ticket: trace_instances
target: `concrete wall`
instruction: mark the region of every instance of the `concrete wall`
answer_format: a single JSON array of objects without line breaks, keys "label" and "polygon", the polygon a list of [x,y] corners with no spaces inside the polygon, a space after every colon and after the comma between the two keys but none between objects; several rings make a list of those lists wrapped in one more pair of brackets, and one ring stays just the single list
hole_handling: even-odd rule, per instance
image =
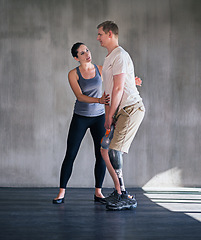
[{"label": "concrete wall", "polygon": [[[75,99],[67,80],[68,71],[77,65],[70,55],[70,48],[75,41],[84,41],[92,51],[93,63],[102,64],[107,51],[100,47],[96,40],[97,34],[96,26],[101,22],[109,19],[114,20],[118,23],[120,30],[120,43],[130,54],[134,61],[136,74],[143,79],[143,86],[139,88],[147,110],[143,123],[131,147],[129,155],[125,155],[124,172],[127,187],[142,186],[200,186],[201,180],[201,157],[201,93],[200,67],[201,53],[201,1],[197,0],[85,0],[0,0],[0,140],[0,186],[58,186],[60,167],[65,153],[67,133],[72,114]],[[80,150],[69,185],[75,187],[94,187],[93,169],[94,163],[94,156],[91,135],[87,133]],[[113,187],[112,181],[107,173],[103,187]]]}]

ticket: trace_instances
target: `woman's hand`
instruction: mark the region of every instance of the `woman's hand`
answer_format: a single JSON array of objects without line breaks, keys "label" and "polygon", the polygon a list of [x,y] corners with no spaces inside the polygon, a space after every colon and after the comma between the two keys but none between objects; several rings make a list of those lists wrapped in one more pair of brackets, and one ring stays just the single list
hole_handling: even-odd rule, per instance
[{"label": "woman's hand", "polygon": [[108,105],[110,100],[109,94],[106,95],[104,91],[104,93],[100,99],[99,103],[100,101],[100,104],[104,104]]},{"label": "woman's hand", "polygon": [[142,86],[142,81],[137,75],[135,78],[135,82],[137,86]]}]

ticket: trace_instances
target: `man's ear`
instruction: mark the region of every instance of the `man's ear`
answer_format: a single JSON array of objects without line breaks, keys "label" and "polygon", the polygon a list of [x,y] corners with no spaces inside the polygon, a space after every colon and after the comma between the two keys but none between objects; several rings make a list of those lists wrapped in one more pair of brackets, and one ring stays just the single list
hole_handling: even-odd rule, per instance
[{"label": "man's ear", "polygon": [[113,33],[110,29],[108,33],[109,33],[109,38],[112,38],[113,34]]}]

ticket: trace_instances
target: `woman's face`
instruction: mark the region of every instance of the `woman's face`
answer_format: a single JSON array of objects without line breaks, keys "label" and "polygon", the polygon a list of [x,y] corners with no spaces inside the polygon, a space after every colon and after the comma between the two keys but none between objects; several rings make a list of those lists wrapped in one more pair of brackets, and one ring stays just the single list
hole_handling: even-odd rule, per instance
[{"label": "woman's face", "polygon": [[88,46],[82,45],[76,50],[78,51],[77,56],[79,56],[75,59],[77,60],[81,63],[86,63],[91,62],[92,59],[91,54],[91,53],[87,47]]}]

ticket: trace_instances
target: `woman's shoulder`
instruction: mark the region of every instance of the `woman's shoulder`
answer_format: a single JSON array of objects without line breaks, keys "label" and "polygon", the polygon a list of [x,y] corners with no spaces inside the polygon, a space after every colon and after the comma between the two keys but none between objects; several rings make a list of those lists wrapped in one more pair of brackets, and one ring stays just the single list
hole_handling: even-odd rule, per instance
[{"label": "woman's shoulder", "polygon": [[74,78],[75,76],[76,80],[78,78],[77,69],[78,68],[73,68],[75,69],[70,70],[68,74],[69,79],[70,78]]},{"label": "woman's shoulder", "polygon": [[75,68],[71,70],[70,69],[69,74],[77,73],[75,72],[77,72],[77,68]]},{"label": "woman's shoulder", "polygon": [[101,75],[102,75],[102,66],[100,65],[96,65]]}]

